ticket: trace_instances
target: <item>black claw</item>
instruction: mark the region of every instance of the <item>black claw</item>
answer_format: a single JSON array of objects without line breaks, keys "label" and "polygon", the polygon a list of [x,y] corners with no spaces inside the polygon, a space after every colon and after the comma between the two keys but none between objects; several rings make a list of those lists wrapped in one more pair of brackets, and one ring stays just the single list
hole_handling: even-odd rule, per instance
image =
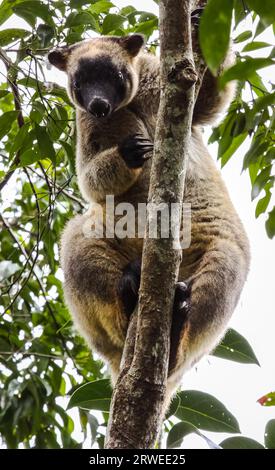
[{"label": "black claw", "polygon": [[153,151],[154,146],[152,142],[142,134],[138,133],[133,135],[126,138],[120,146],[119,150],[122,157],[129,168],[138,168],[142,167],[144,163],[149,157],[144,158],[144,155],[149,152]]},{"label": "black claw", "polygon": [[198,8],[194,10],[191,13],[191,18],[194,17],[200,17],[202,14],[204,10],[204,8]]},{"label": "black claw", "polygon": [[137,133],[132,136],[138,137],[140,137],[144,138],[144,134],[140,132]]},{"label": "black claw", "polygon": [[190,311],[190,286],[183,282],[179,282],[176,284],[173,311],[172,323],[171,334],[171,344],[170,348],[169,369],[169,374],[175,368],[177,360],[177,354],[181,339],[184,329],[189,317]]},{"label": "black claw", "polygon": [[147,142],[149,141],[145,141],[143,142],[137,141],[136,145],[130,145],[127,147],[125,147],[129,150],[135,151],[136,150],[144,150],[146,151],[147,149],[151,150],[153,149],[153,145],[149,143]]},{"label": "black claw", "polygon": [[198,27],[199,27],[200,23],[200,20],[196,18],[195,17],[192,21],[192,25]]},{"label": "black claw", "polygon": [[187,284],[183,282],[178,282],[176,285],[175,294],[175,298],[176,302],[177,300],[184,301],[188,293],[188,289],[189,291]]},{"label": "black claw", "polygon": [[178,282],[176,286],[175,293],[174,302],[174,306],[173,308],[174,312],[181,310],[187,306],[189,300],[190,294],[190,289],[186,283],[182,282]]},{"label": "black claw", "polygon": [[191,21],[193,25],[198,27],[200,23],[200,19],[202,14],[204,10],[204,8],[197,8],[199,9],[195,9],[191,14]]},{"label": "black claw", "polygon": [[153,150],[153,146],[149,146],[149,145],[147,146],[140,146],[136,149],[136,153],[140,155],[140,156],[147,153],[152,151]]},{"label": "black claw", "polygon": [[122,302],[125,314],[129,317],[133,312],[137,303],[138,299],[138,293],[140,284],[141,266],[141,260],[136,260],[131,262],[124,268],[122,276],[119,282],[117,291],[120,298]]},{"label": "black claw", "polygon": [[142,141],[144,140],[149,141],[149,139],[143,136],[145,135],[142,134],[135,134],[131,137],[133,137],[137,139]]},{"label": "black claw", "polygon": [[151,157],[151,156],[147,154],[147,153],[151,151],[149,149],[148,152],[145,154],[144,154],[142,158],[143,158],[144,161],[146,161],[150,159]]}]

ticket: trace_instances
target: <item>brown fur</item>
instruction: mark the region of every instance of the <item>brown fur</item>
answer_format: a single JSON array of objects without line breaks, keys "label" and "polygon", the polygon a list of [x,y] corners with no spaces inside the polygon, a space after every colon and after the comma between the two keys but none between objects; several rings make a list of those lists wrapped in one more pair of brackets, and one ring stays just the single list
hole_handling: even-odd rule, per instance
[{"label": "brown fur", "polygon": [[[66,67],[63,62],[59,68],[66,69],[69,77],[75,69],[81,57],[88,57],[108,53],[115,63],[126,63],[130,68],[137,91],[133,98],[129,89],[122,107],[105,120],[97,121],[77,105],[77,171],[79,187],[90,206],[89,212],[81,216],[77,216],[68,223],[63,234],[61,244],[61,262],[65,277],[64,290],[66,299],[77,327],[92,348],[102,355],[110,365],[113,383],[117,378],[128,322],[117,294],[117,288],[123,269],[129,262],[142,257],[142,240],[136,238],[116,239],[96,239],[84,237],[83,226],[92,225],[97,209],[95,202],[105,206],[105,196],[111,194],[115,195],[115,203],[126,201],[134,205],[147,200],[150,171],[150,162],[146,163],[142,169],[131,169],[127,167],[118,150],[118,145],[128,136],[139,132],[153,140],[159,103],[159,58],[144,52],[129,51],[115,38],[100,38],[79,44],[66,53]],[[232,99],[232,86],[228,85],[224,92],[218,92],[216,80],[207,72],[196,105],[191,143],[184,201],[192,204],[192,233],[191,246],[183,251],[179,279],[191,284],[191,299],[188,320],[177,334],[179,343],[170,374],[167,401],[178,385],[183,373],[214,348],[224,333],[228,321],[237,303],[246,278],[249,264],[249,253],[248,242],[241,223],[233,207],[223,182],[202,140],[200,125],[211,122]],[[76,102],[69,85],[71,99]]]}]

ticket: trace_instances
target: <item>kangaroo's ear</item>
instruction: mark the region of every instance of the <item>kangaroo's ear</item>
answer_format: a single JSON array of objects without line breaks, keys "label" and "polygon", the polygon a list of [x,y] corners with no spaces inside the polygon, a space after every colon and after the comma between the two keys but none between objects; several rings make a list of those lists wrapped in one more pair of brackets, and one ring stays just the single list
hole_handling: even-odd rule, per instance
[{"label": "kangaroo's ear", "polygon": [[59,69],[59,70],[66,71],[67,67],[68,58],[70,54],[70,48],[66,46],[58,48],[51,50],[48,55],[48,59],[51,64]]},{"label": "kangaroo's ear", "polygon": [[134,57],[138,54],[145,43],[145,39],[143,35],[141,34],[132,34],[134,35],[130,35],[120,38],[119,42],[124,49],[128,52],[131,57]]}]

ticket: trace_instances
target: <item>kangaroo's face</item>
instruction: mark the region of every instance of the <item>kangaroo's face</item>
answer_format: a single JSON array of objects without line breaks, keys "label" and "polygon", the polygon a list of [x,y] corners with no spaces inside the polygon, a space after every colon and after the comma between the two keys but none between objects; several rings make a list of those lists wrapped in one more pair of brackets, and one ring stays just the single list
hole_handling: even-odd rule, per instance
[{"label": "kangaroo's face", "polygon": [[109,116],[118,109],[128,104],[136,94],[138,86],[138,72],[135,66],[135,59],[144,44],[144,37],[138,34],[130,36],[122,37],[102,37],[81,42],[69,47],[59,48],[54,50],[49,53],[48,58],[49,62],[61,70],[65,71],[68,76],[68,93],[73,103],[78,107],[88,112],[98,119],[104,118]]}]

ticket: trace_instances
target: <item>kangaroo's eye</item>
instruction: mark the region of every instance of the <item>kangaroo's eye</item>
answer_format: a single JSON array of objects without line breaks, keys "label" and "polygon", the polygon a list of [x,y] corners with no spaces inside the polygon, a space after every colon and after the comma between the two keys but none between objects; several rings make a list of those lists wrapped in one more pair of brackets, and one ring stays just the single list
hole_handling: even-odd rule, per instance
[{"label": "kangaroo's eye", "polygon": [[73,87],[75,90],[79,90],[80,88],[80,82],[78,80],[74,80],[73,83]]},{"label": "kangaroo's eye", "polygon": [[119,79],[122,81],[124,80],[124,76],[122,72],[120,71],[118,74]]}]

